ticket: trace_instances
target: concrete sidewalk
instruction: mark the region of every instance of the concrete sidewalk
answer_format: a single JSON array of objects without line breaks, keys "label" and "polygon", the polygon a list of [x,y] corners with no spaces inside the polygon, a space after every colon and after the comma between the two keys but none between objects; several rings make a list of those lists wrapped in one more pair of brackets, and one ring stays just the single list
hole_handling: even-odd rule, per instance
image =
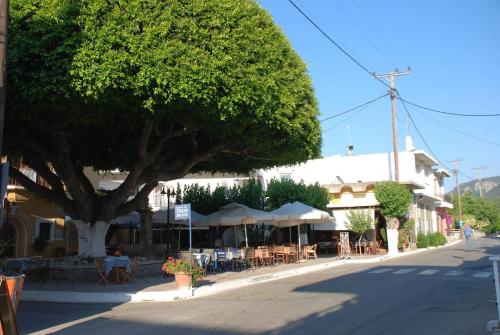
[{"label": "concrete sidewalk", "polygon": [[[355,256],[347,260],[340,260],[333,257],[322,257],[318,259],[291,264],[283,264],[246,270],[238,272],[226,272],[218,274],[209,274],[194,290],[176,290],[173,277],[165,277],[159,272],[158,276],[138,278],[135,283],[118,285],[99,285],[95,283],[74,283],[68,282],[26,283],[22,299],[27,301],[66,302],[93,303],[157,302],[162,301],[172,301],[205,296],[222,292],[224,291],[291,277],[340,266],[344,264],[368,264],[428,251],[437,249],[429,248],[411,251],[392,256],[385,255],[381,256]],[[444,247],[456,244],[461,241],[455,241]]]}]

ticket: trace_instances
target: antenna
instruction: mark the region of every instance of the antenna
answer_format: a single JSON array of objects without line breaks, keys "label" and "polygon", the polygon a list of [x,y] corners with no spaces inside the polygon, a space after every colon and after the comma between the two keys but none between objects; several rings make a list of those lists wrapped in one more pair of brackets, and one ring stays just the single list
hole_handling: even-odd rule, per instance
[{"label": "antenna", "polygon": [[348,155],[351,156],[353,155],[353,148],[354,148],[352,144],[351,132],[350,127],[351,126],[347,125],[348,139]]}]

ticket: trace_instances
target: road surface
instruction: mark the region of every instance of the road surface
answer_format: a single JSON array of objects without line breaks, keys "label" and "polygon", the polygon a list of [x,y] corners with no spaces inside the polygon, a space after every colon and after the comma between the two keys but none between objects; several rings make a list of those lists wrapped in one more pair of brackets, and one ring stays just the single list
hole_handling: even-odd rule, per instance
[{"label": "road surface", "polygon": [[464,243],[374,264],[354,264],[225,292],[220,294],[191,300],[165,303],[131,303],[118,305],[21,302],[18,314],[18,323],[23,334],[118,334],[122,335],[135,334],[320,334],[420,334],[484,334],[487,320],[495,319],[496,313],[491,264],[488,259],[489,255],[500,254],[499,238],[483,238],[474,240],[474,251],[468,252],[463,251]]}]

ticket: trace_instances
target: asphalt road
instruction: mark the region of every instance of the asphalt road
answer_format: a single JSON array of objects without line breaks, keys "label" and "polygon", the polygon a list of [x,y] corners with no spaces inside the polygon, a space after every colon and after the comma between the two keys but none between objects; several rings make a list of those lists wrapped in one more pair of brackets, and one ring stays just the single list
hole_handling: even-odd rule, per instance
[{"label": "asphalt road", "polygon": [[329,270],[252,286],[199,299],[166,303],[131,303],[118,305],[21,302],[18,313],[18,322],[22,333],[55,334],[221,334],[399,334],[485,334],[486,321],[496,318],[491,264],[487,256],[500,253],[499,239],[493,238],[474,239],[474,252],[463,252],[463,243],[448,247],[370,265],[347,265]]}]

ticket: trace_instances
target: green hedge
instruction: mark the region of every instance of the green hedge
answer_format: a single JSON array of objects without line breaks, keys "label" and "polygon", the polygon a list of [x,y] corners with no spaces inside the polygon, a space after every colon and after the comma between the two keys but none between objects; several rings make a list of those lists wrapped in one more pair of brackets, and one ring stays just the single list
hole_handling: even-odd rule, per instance
[{"label": "green hedge", "polygon": [[416,243],[418,248],[425,248],[429,246],[429,240],[428,235],[426,235],[422,233],[418,233],[417,238],[417,243]]},{"label": "green hedge", "polygon": [[425,248],[431,246],[440,246],[445,245],[447,241],[445,236],[438,232],[427,234],[419,233],[417,236],[417,247],[420,248]]}]

